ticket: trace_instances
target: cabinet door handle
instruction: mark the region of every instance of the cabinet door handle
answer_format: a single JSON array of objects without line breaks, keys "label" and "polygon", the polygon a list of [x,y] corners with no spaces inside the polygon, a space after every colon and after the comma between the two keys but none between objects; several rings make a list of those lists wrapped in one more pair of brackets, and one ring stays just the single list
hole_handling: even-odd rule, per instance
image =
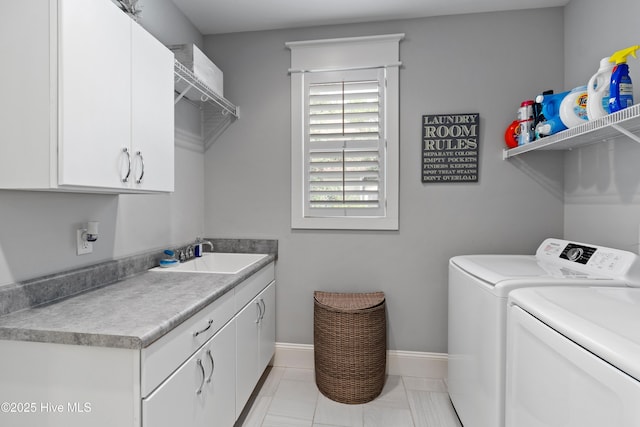
[{"label": "cabinet door handle", "polygon": [[259,300],[256,300],[256,304],[258,308],[258,315],[255,322],[257,324],[259,324],[261,320],[262,316],[262,307]]},{"label": "cabinet door handle", "polygon": [[128,169],[126,175],[122,178],[122,182],[124,183],[128,182],[129,177],[131,172],[131,157],[128,148],[127,149],[126,147],[122,149],[122,152],[126,154],[127,158]]},{"label": "cabinet door handle", "polygon": [[201,359],[197,359],[197,365],[200,369],[202,377],[201,383],[198,389],[196,390],[196,394],[198,395],[202,393],[202,389],[204,385],[206,375],[205,374],[204,366],[203,365]]},{"label": "cabinet door handle", "polygon": [[140,159],[141,167],[141,171],[140,176],[136,179],[136,183],[139,184],[141,184],[144,176],[145,170],[144,172],[145,167],[144,163],[144,159],[142,155],[141,151],[137,151],[136,154]]},{"label": "cabinet door handle", "polygon": [[211,363],[211,371],[209,375],[206,380],[207,383],[210,383],[214,372],[215,367],[215,363],[213,358],[212,353],[210,349],[207,349],[206,353]]},{"label": "cabinet door handle", "polygon": [[263,308],[262,313],[260,319],[261,322],[264,318],[265,313],[266,315],[266,305],[264,301],[265,300],[261,298],[260,301],[262,305]]},{"label": "cabinet door handle", "polygon": [[199,331],[194,332],[193,335],[195,337],[196,337],[201,334],[205,332],[211,328],[213,321],[212,319],[208,321],[208,326],[203,329]]}]

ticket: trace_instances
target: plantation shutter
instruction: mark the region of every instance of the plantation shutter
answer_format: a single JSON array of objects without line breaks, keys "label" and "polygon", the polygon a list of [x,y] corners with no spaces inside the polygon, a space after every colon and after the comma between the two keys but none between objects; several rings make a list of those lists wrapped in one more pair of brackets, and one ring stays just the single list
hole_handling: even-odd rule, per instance
[{"label": "plantation shutter", "polygon": [[289,70],[291,83],[291,229],[399,230],[399,79],[401,66],[399,44],[405,34],[385,34],[372,36],[286,42],[286,47],[291,50],[291,66]]},{"label": "plantation shutter", "polygon": [[306,77],[305,94],[305,216],[384,216],[385,201],[384,196],[385,147],[384,132],[384,69],[316,73]]}]

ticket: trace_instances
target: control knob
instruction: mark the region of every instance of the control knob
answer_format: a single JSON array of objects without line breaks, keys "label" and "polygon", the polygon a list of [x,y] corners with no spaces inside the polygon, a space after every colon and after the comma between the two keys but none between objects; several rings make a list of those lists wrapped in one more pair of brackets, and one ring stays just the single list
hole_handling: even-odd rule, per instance
[{"label": "control knob", "polygon": [[581,248],[572,248],[567,251],[567,259],[574,262],[579,260],[582,256],[584,252],[585,251]]}]

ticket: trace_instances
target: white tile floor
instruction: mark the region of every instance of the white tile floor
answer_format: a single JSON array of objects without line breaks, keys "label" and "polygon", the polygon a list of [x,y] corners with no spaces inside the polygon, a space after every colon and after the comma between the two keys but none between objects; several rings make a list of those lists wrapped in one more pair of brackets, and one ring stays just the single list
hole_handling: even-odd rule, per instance
[{"label": "white tile floor", "polygon": [[315,382],[313,370],[275,367],[270,370],[250,407],[245,409],[246,417],[237,423],[235,427],[408,427],[462,427],[451,405],[444,380],[394,376],[388,376],[381,395],[371,402],[359,405],[350,405],[337,403],[327,398],[319,392]]}]

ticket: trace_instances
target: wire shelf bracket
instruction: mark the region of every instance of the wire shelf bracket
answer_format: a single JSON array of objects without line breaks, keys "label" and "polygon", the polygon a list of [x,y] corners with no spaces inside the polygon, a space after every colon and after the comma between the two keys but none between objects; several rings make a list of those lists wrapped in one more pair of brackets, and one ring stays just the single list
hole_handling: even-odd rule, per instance
[{"label": "wire shelf bracket", "polygon": [[213,143],[229,126],[232,123],[239,118],[239,108],[223,97],[218,94],[203,82],[196,77],[191,70],[186,67],[177,60],[174,63],[175,87],[176,95],[174,99],[174,105],[184,99],[199,104],[202,115],[203,134],[205,138],[205,149],[208,149]]}]

